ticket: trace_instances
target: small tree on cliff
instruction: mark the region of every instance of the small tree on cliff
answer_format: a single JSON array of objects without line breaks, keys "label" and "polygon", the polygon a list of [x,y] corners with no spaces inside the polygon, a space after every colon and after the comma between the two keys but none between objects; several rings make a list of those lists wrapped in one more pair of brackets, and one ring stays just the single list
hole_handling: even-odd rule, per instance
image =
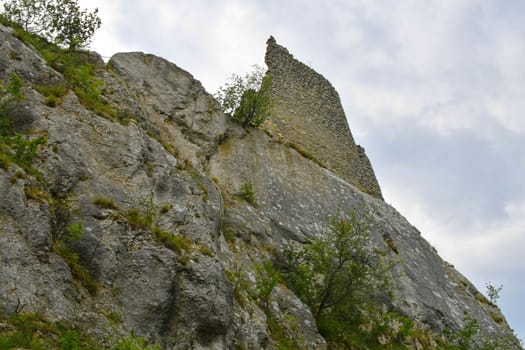
[{"label": "small tree on cliff", "polygon": [[[352,338],[355,338],[361,325],[373,323],[367,313],[374,298],[380,298],[382,293],[387,293],[389,289],[388,273],[390,266],[384,263],[381,254],[375,250],[370,237],[371,232],[370,219],[367,215],[359,212],[350,212],[347,217],[331,220],[327,231],[307,244],[291,246],[284,250],[285,260],[285,279],[288,285],[304,303],[309,306],[316,320],[318,328],[327,341],[343,344],[354,344]],[[357,339],[362,339],[362,333],[357,335]]]},{"label": "small tree on cliff", "polygon": [[4,3],[4,10],[2,14],[6,19],[19,25],[26,31],[39,35],[56,44],[71,49],[75,49],[86,47],[90,42],[96,30],[100,28],[101,24],[97,8],[92,13],[85,10],[81,10],[76,0],[11,0]]},{"label": "small tree on cliff", "polygon": [[253,71],[243,76],[233,74],[225,85],[221,86],[215,96],[223,107],[224,112],[230,115],[236,121],[246,127],[250,125],[257,127],[269,116],[272,104],[270,94],[271,80],[271,76],[265,73],[262,67],[255,65]]}]

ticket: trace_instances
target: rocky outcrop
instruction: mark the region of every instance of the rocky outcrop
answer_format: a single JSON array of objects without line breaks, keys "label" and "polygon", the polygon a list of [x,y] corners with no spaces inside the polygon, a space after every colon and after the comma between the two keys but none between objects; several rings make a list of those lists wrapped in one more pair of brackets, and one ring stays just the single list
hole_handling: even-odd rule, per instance
[{"label": "rocky outcrop", "polygon": [[[394,264],[395,295],[389,305],[437,333],[447,326],[462,327],[464,309],[477,319],[485,333],[505,333],[509,328],[496,307],[487,302],[465,278],[443,261],[421,235],[394,209],[376,197],[364,193],[335,168],[325,168],[288,145],[258,129],[245,130],[227,120],[217,103],[189,73],[161,58],[141,53],[116,54],[107,66],[94,54],[89,55],[105,88],[104,101],[126,115],[130,121],[122,124],[105,118],[84,107],[70,90],[56,107],[47,106],[36,85],[66,84],[61,74],[53,70],[31,49],[14,37],[9,29],[0,25],[0,76],[5,81],[14,71],[23,78],[26,100],[17,110],[15,128],[48,138],[32,165],[39,172],[30,172],[16,165],[0,168],[0,313],[33,312],[70,323],[109,343],[115,334],[137,334],[168,349],[276,349],[279,344],[269,325],[271,321],[301,348],[322,349],[327,347],[308,308],[284,284],[277,285],[264,308],[253,292],[258,281],[257,264],[268,260],[290,240],[302,242],[323,232],[328,217],[364,207],[374,220],[374,243]],[[246,182],[252,185],[257,198],[254,206],[234,196]],[[63,238],[71,224],[81,225],[83,234],[79,241],[66,242]],[[62,254],[57,245],[64,244],[79,256],[77,264]]]},{"label": "rocky outcrop", "polygon": [[273,135],[288,144],[311,155],[323,166],[332,171],[347,182],[376,197],[382,198],[381,190],[371,165],[363,147],[356,145],[348,126],[346,117],[337,92],[328,80],[303,63],[294,58],[284,47],[276,43],[275,38],[271,37],[267,42],[265,61],[268,67],[268,73],[272,79],[271,95],[274,102],[271,116],[263,126],[267,130]]}]

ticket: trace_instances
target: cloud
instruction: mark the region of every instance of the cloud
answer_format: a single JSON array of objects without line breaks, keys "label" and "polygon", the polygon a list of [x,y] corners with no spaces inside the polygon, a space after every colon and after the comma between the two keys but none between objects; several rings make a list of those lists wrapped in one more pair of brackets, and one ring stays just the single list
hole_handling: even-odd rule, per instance
[{"label": "cloud", "polygon": [[[436,2],[423,2],[399,1],[394,3],[368,3],[360,7],[350,5],[332,13],[336,24],[330,27],[336,34],[324,33],[327,38],[336,37],[330,42],[329,53],[335,59],[323,68],[336,86],[342,87],[341,95],[348,108],[368,123],[372,120],[379,123],[384,118],[410,118],[444,134],[465,130],[477,130],[478,118],[488,118],[513,132],[525,133],[525,118],[521,118],[525,105],[521,97],[525,92],[525,68],[521,62],[525,54],[524,30],[513,13],[515,8],[499,7],[499,15],[494,7],[478,1]],[[508,23],[497,16],[512,17]],[[341,62],[346,62],[345,69],[341,72]],[[490,134],[485,130],[478,130],[484,134]],[[344,39],[348,32],[349,40]]]}]

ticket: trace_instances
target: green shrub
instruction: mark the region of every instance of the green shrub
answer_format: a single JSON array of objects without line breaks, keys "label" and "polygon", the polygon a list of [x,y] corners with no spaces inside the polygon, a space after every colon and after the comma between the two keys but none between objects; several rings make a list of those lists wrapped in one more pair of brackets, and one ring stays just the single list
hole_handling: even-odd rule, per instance
[{"label": "green shrub", "polygon": [[130,226],[135,229],[148,229],[152,226],[153,218],[149,217],[147,217],[141,213],[138,209],[134,208],[128,211],[125,215],[125,217]]},{"label": "green shrub", "polygon": [[487,282],[489,283],[486,283],[486,293],[489,298],[490,303],[495,304],[496,304],[500,296],[499,294],[501,291],[503,287],[503,285],[498,286],[500,287],[495,287],[491,282]]},{"label": "green shrub", "polygon": [[370,239],[370,228],[364,219],[359,217],[354,213],[350,213],[347,218],[331,220],[329,230],[304,246],[296,247],[290,247],[286,250],[288,271],[287,280],[290,285],[311,308],[317,319],[335,306],[356,302],[363,294],[367,295],[377,289],[377,282],[384,280],[384,271],[382,267],[381,257],[373,251]]},{"label": "green shrub", "polygon": [[270,337],[273,339],[278,350],[301,350],[306,348],[299,343],[298,335],[293,333],[284,325],[276,319],[272,317],[267,317],[267,324]]},{"label": "green shrub", "polygon": [[119,210],[120,208],[112,198],[102,197],[98,197],[94,199],[93,203],[100,208],[105,209]]},{"label": "green shrub", "polygon": [[1,142],[9,146],[12,150],[11,155],[11,159],[17,164],[24,168],[29,168],[32,161],[35,157],[37,152],[38,147],[46,143],[46,137],[40,137],[32,139],[19,133],[15,133],[14,136],[6,136],[0,137],[0,142]]},{"label": "green shrub", "polygon": [[274,289],[280,281],[280,275],[278,271],[274,268],[271,261],[267,261],[255,265],[256,282],[255,289],[255,296],[261,306],[268,311],[271,294]]},{"label": "green shrub", "polygon": [[153,227],[152,231],[158,241],[164,245],[168,248],[180,254],[184,252],[191,252],[191,241],[184,237],[183,236],[175,235],[169,232],[158,227]]},{"label": "green shrub", "polygon": [[56,107],[61,104],[62,97],[66,95],[68,90],[65,86],[61,85],[38,85],[34,87],[41,95],[45,97],[45,101],[44,102],[47,106],[52,107]]},{"label": "green shrub", "polygon": [[54,43],[71,49],[75,49],[87,46],[95,32],[101,25],[101,21],[98,15],[98,8],[91,12],[80,9],[76,0],[35,0],[31,1],[23,0],[8,0],[4,5],[3,16],[9,21],[18,24],[25,30],[42,36]]},{"label": "green shrub", "polygon": [[5,153],[4,152],[0,144],[0,168],[2,168],[6,170],[8,170],[11,164],[11,160],[9,156]]},{"label": "green shrub", "polygon": [[[82,222],[77,222],[68,225],[65,229],[62,227],[58,227],[54,236],[53,247],[53,251],[63,259],[69,266],[74,277],[94,296],[99,290],[99,285],[92,275],[83,265],[78,253],[71,248],[71,244],[80,240],[81,240],[84,234]],[[66,207],[67,203],[64,201],[57,201],[52,204],[52,209],[56,218],[60,220],[67,220],[69,217],[69,212]]]},{"label": "green shrub", "polygon": [[512,332],[505,334],[480,334],[480,326],[477,320],[473,318],[466,312],[464,312],[463,327],[457,330],[454,330],[450,328],[445,329],[444,335],[445,337],[445,342],[437,346],[436,350],[510,350],[520,348],[524,345],[515,336]]},{"label": "green shrub", "polygon": [[255,197],[255,193],[251,184],[249,183],[244,183],[241,187],[239,191],[240,192],[237,192],[236,196],[244,200],[252,205],[256,205]]},{"label": "green shrub", "polygon": [[[33,46],[47,63],[53,68],[63,74],[67,84],[66,88],[68,88],[76,94],[81,104],[96,113],[110,120],[124,122],[118,118],[122,117],[116,109],[105,102],[102,96],[104,85],[102,81],[96,77],[96,69],[88,53],[83,51],[65,50],[58,46],[37,35],[28,32],[19,26],[13,25],[15,36],[28,45]],[[54,95],[57,100],[59,100],[58,96]]]},{"label": "green shrub", "polygon": [[0,167],[7,169],[12,162],[31,172],[30,164],[36,155],[39,146],[46,143],[46,137],[41,137],[33,138],[17,133],[12,130],[12,121],[13,115],[20,102],[24,100],[24,96],[22,90],[22,82],[18,75],[14,74],[10,76],[9,82],[5,88],[0,82]]},{"label": "green shrub", "polygon": [[197,185],[202,192],[203,193],[203,197],[202,195],[204,201],[208,201],[209,197],[208,189],[207,188],[203,183],[201,177],[201,175],[197,170],[193,169],[189,171],[190,176],[196,181]]},{"label": "green shrub", "polygon": [[352,338],[360,338],[360,334],[356,334],[363,325],[369,323],[370,319],[366,310],[371,307],[373,299],[388,290],[387,269],[379,254],[374,251],[370,237],[369,217],[353,211],[345,218],[331,220],[328,231],[312,239],[309,243],[298,246],[289,246],[285,251],[285,279],[290,288],[295,291],[296,295],[311,308],[321,334],[330,342],[355,346]]},{"label": "green shrub", "polygon": [[77,332],[73,330],[68,330],[59,338],[59,342],[61,349],[62,350],[80,350],[81,348],[79,336]]},{"label": "green shrub", "polygon": [[38,185],[29,185],[24,187],[24,192],[27,198],[39,201],[45,203],[49,202],[50,198],[49,194],[40,186]]},{"label": "green shrub", "polygon": [[228,279],[233,285],[233,294],[235,299],[243,309],[246,305],[246,298],[247,292],[249,288],[249,283],[245,275],[245,274],[241,268],[238,267],[233,271],[225,269],[225,273]]},{"label": "green shrub", "polygon": [[242,77],[234,74],[224,86],[220,87],[215,96],[222,106],[224,111],[245,128],[250,125],[256,127],[263,123],[269,115],[273,104],[270,96],[271,82],[271,76],[265,73],[261,67],[254,66],[254,71]]},{"label": "green shrub", "polygon": [[86,335],[60,322],[54,323],[50,322],[40,315],[32,313],[17,313],[5,318],[0,316],[0,322],[9,325],[12,329],[4,331],[0,331],[0,349],[21,349],[44,350],[50,349],[73,350],[93,350],[103,348],[100,346],[96,346],[94,341]]},{"label": "green shrub", "polygon": [[110,350],[160,350],[161,348],[158,344],[148,346],[146,340],[142,338],[132,335],[128,337],[120,339]]},{"label": "green shrub", "polygon": [[[188,239],[179,235],[175,235],[168,231],[162,229],[154,223],[156,215],[156,208],[151,197],[147,200],[141,200],[141,210],[135,208],[128,210],[126,214],[124,215],[128,223],[132,228],[146,230],[150,231],[153,235],[156,241],[162,244],[166,247],[180,254],[179,261],[184,262],[187,258],[184,253],[190,253],[192,250],[192,242]],[[160,210],[162,213],[162,206]]]},{"label": "green shrub", "polygon": [[1,80],[0,83],[0,136],[6,136],[11,134],[12,114],[24,99],[24,95],[22,91],[22,81],[18,75],[15,73],[10,76],[8,84],[5,87]]}]

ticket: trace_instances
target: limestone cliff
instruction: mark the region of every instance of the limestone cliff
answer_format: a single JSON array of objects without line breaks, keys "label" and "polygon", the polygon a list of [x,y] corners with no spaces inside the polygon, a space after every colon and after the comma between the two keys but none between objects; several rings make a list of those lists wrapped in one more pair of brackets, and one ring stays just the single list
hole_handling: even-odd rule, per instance
[{"label": "limestone cliff", "polygon": [[[487,302],[469,281],[440,258],[414,227],[380,198],[379,188],[367,160],[357,173],[340,167],[348,156],[353,167],[358,150],[338,113],[337,126],[341,131],[334,160],[318,156],[324,167],[260,129],[245,130],[228,120],[217,103],[189,73],[159,57],[138,52],[113,55],[107,66],[95,53],[85,53],[85,59],[104,86],[103,103],[116,112],[105,117],[84,106],[71,88],[53,104],[43,96],[41,86],[68,86],[63,75],[48,65],[36,51],[13,36],[11,29],[0,25],[0,78],[5,81],[14,73],[22,78],[25,101],[15,110],[13,128],[32,138],[42,134],[47,139],[29,168],[14,164],[0,166],[0,317],[25,312],[40,314],[51,321],[63,321],[110,345],[115,334],[124,336],[133,333],[167,349],[277,349],[284,336],[302,349],[325,349],[327,344],[316,328],[311,312],[285,285],[279,283],[271,293],[266,311],[251,294],[257,282],[256,264],[270,259],[290,240],[302,242],[322,233],[329,217],[359,207],[369,212],[374,223],[373,242],[393,264],[394,294],[384,305],[415,320],[420,326],[438,334],[446,327],[462,328],[464,310],[478,321],[484,334],[503,334],[511,331],[497,307]],[[245,182],[253,185],[257,206],[235,196]],[[84,232],[79,240],[64,242],[64,235],[80,226]],[[285,106],[276,91],[275,121]],[[78,258],[67,257],[60,248],[64,243]],[[278,87],[277,61],[269,61]],[[368,195],[353,184],[372,191],[375,196]],[[300,144],[312,152],[314,145]],[[2,325],[0,336],[10,327]],[[422,348],[414,341],[410,348]],[[308,85],[299,90],[308,94]],[[305,132],[314,127],[306,123]]]}]

